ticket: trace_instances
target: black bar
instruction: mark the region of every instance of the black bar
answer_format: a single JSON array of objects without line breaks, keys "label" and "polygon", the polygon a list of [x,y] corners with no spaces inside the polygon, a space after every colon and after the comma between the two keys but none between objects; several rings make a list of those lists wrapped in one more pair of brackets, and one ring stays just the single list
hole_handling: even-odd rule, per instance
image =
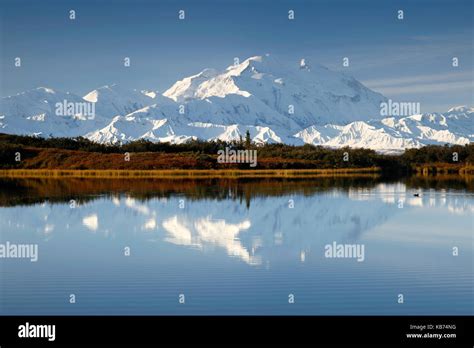
[{"label": "black bar", "polygon": [[[133,347],[148,344],[226,345],[231,344],[245,345],[250,343],[259,345],[280,344],[289,346],[323,344],[327,345],[342,344],[399,345],[422,346],[473,347],[473,316],[349,316],[345,317],[337,316],[223,316],[101,316],[2,316],[0,320],[0,348],[20,346],[63,346],[73,344],[88,345],[95,344],[102,345],[129,345]],[[46,338],[18,338],[19,326],[28,323],[32,325],[55,325],[55,341],[50,341]],[[456,338],[408,338],[406,334],[455,334]],[[418,328],[425,326],[422,332]]]}]

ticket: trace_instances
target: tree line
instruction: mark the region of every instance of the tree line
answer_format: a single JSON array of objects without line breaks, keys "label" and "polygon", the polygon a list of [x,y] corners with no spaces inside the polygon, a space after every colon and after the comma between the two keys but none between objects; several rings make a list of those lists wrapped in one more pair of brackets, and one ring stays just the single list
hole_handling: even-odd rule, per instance
[{"label": "tree line", "polygon": [[83,137],[69,138],[45,138],[30,136],[0,134],[0,166],[4,168],[9,167],[16,167],[15,154],[20,152],[23,160],[32,157],[38,153],[37,149],[56,149],[108,154],[139,153],[150,153],[177,154],[184,156],[191,156],[203,162],[215,160],[217,152],[228,147],[238,150],[245,149],[256,149],[258,154],[258,160],[264,162],[267,168],[340,168],[379,167],[388,172],[399,172],[408,171],[414,166],[432,163],[461,164],[471,166],[474,162],[474,144],[462,145],[430,145],[420,148],[407,149],[402,154],[382,154],[370,149],[346,147],[335,149],[307,144],[298,146],[283,144],[256,144],[251,142],[249,134],[243,139],[228,142],[219,140],[214,141],[192,140],[181,144],[161,143],[156,143],[146,140],[138,140],[121,144],[99,144]]}]

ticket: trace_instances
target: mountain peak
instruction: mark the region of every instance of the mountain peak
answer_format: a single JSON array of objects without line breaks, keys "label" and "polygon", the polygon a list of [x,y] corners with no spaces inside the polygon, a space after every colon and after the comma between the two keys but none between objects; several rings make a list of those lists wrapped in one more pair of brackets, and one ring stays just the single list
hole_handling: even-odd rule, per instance
[{"label": "mountain peak", "polygon": [[53,89],[45,87],[41,87],[43,86],[36,88],[36,90],[47,93],[51,94],[55,94],[56,93]]},{"label": "mountain peak", "polygon": [[90,92],[83,97],[84,100],[91,102],[96,103],[100,97],[106,94],[109,94],[114,93],[118,86],[116,84],[112,84],[110,85],[106,85],[99,87],[96,89]]},{"label": "mountain peak", "polygon": [[[297,124],[301,127],[305,127],[315,124],[333,123],[335,119],[339,123],[347,123],[361,118],[367,119],[380,117],[380,103],[385,101],[385,97],[365,87],[354,79],[336,71],[332,71],[319,65],[309,65],[306,58],[301,59],[298,67],[295,63],[288,64],[278,59],[272,55],[266,54],[249,57],[240,63],[230,66],[222,72],[218,73],[213,70],[211,76],[205,73],[194,75],[177,82],[170,88],[163,95],[177,102],[187,102],[212,98],[226,98],[241,105],[246,105],[250,103],[262,110],[260,118],[268,118],[271,112],[275,118],[278,113],[280,119],[288,119],[288,122]],[[251,101],[237,100],[242,97],[251,99]],[[224,108],[230,107],[226,104]]]},{"label": "mountain peak", "polygon": [[462,106],[456,106],[451,108],[446,112],[451,113],[460,113],[473,112],[474,110],[474,108],[469,108],[469,107],[465,105],[460,105]]},{"label": "mountain peak", "polygon": [[97,113],[107,118],[119,115],[127,114],[151,104],[155,101],[152,96],[133,89],[128,89],[116,84],[111,85],[106,85],[98,88],[90,92],[83,97],[84,100],[96,104],[96,109]]},{"label": "mountain peak", "polygon": [[[442,114],[434,113],[398,118],[380,118],[380,103],[387,100],[384,96],[367,88],[355,79],[340,72],[330,70],[305,58],[283,61],[272,55],[267,54],[250,57],[221,71],[209,68],[178,81],[163,94],[150,90],[137,90],[114,84],[102,86],[82,97],[43,87],[33,89],[9,98],[2,98],[0,105],[0,128],[11,133],[24,134],[53,134],[57,136],[86,136],[95,141],[126,141],[143,138],[158,141],[182,142],[192,138],[234,140],[250,129],[253,141],[299,144],[303,142],[333,147],[348,146],[395,150],[427,144],[450,143],[464,144],[472,141],[474,109],[466,106],[457,106]],[[54,105],[65,100],[76,103],[93,102],[96,118],[58,117]]]}]

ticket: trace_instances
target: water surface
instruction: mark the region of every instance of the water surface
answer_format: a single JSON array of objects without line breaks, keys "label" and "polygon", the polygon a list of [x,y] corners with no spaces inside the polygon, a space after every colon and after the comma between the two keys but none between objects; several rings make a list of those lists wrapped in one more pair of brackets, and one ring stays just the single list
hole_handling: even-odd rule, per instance
[{"label": "water surface", "polygon": [[[307,180],[98,180],[93,179],[21,180],[0,180],[0,243],[36,243],[39,249],[38,262],[22,259],[0,259],[0,314],[151,314],[215,314],[224,315],[247,314],[333,315],[473,314],[473,233],[474,199],[472,181],[461,178],[385,180],[368,177],[348,177]],[[325,257],[325,246],[332,243],[364,245],[364,259]],[[69,303],[70,293],[75,295],[76,303]],[[398,303],[398,295],[403,293],[404,303]],[[179,303],[180,294],[184,295],[185,303]],[[456,246],[459,255],[452,255]]]}]

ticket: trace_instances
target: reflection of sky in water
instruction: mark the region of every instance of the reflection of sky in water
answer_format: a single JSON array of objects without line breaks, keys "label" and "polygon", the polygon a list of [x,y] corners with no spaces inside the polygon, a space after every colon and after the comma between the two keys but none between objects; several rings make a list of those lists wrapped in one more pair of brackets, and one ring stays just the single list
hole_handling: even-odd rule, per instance
[{"label": "reflection of sky in water", "polygon": [[[298,195],[255,197],[248,208],[238,201],[209,199],[189,200],[182,196],[141,201],[128,196],[102,197],[71,209],[69,204],[46,204],[0,208],[0,220],[3,224],[1,241],[39,243],[39,260],[36,264],[17,260],[2,260],[3,288],[1,307],[5,313],[64,313],[206,314],[449,314],[472,313],[472,277],[474,196],[460,192],[425,190],[417,198],[401,184],[381,184],[373,188],[329,191],[307,196]],[[360,264],[353,259],[324,259],[324,245],[333,243],[364,243],[366,260]],[[62,297],[71,292],[83,292],[86,300],[74,307],[65,305]],[[197,300],[182,308],[175,305],[175,295],[185,290]],[[285,296],[292,291],[300,300],[292,307],[285,306]],[[399,292],[407,293],[408,302],[398,306],[394,299]],[[131,257],[122,256],[124,246],[131,246]],[[459,248],[459,257],[451,256],[454,245]],[[289,199],[294,200],[294,208],[289,208]],[[123,301],[130,304],[124,308]]]}]

